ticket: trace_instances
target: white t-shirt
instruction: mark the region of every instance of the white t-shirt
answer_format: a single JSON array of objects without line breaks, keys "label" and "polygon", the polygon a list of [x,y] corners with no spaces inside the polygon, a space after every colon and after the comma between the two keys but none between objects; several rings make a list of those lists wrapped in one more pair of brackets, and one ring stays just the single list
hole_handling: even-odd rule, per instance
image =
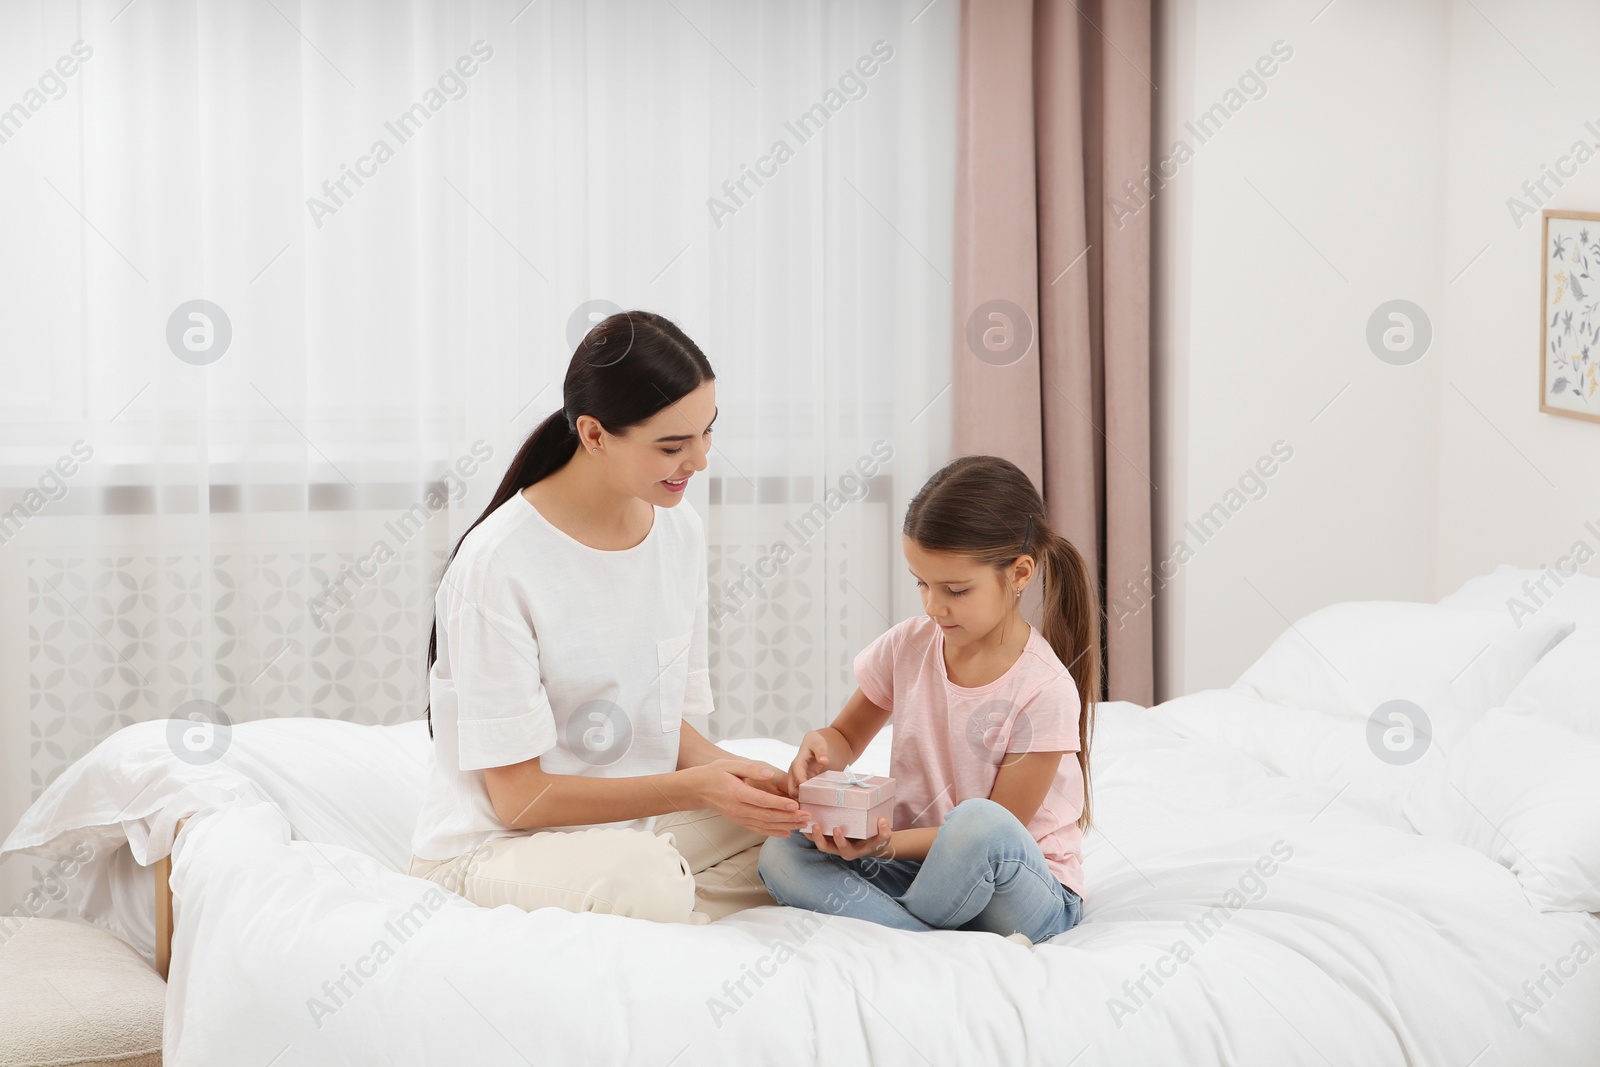
[{"label": "white t-shirt", "polygon": [[[412,840],[412,852],[423,859],[450,860],[489,840],[530,831],[507,829],[499,820],[488,797],[483,770],[540,757],[542,770],[555,774],[617,778],[675,771],[682,717],[712,712],[707,646],[707,560],[703,523],[687,502],[672,508],[655,507],[653,526],[641,544],[617,552],[589,547],[554,527],[519,491],[466,536],[436,592],[437,657],[429,677],[433,739],[428,785]],[[598,825],[654,830],[655,817]],[[561,826],[542,829],[581,830],[588,826]]]}]

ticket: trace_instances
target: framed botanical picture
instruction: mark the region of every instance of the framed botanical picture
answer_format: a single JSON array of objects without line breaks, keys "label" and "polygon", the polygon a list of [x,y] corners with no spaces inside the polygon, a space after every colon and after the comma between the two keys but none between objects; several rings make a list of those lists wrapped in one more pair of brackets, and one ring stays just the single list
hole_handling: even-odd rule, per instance
[{"label": "framed botanical picture", "polygon": [[1600,422],[1600,311],[1600,214],[1546,209],[1543,214],[1540,411]]}]

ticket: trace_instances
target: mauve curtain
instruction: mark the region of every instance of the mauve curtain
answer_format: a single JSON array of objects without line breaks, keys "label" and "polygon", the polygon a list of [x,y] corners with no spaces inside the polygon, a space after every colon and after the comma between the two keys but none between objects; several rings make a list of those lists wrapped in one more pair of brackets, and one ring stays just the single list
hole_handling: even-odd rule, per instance
[{"label": "mauve curtain", "polygon": [[[966,0],[963,6],[954,279],[955,375],[954,452],[996,454],[1014,461],[1042,488],[1052,523],[1078,547],[1101,582],[1101,595],[1144,581],[1153,558],[1149,355],[1150,213],[1110,212],[1107,200],[1127,182],[1142,183],[1151,137],[1151,12],[1149,0],[1084,0],[1079,4],[1021,0]],[[1106,699],[1154,703],[1152,612],[1115,608],[1104,621]]]}]

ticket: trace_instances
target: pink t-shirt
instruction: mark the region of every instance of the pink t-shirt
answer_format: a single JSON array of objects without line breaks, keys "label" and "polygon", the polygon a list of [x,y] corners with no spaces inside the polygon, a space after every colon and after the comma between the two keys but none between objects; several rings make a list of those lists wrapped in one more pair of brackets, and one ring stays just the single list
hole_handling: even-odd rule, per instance
[{"label": "pink t-shirt", "polygon": [[1084,783],[1078,757],[1079,696],[1073,678],[1040,632],[1030,626],[1028,641],[1015,663],[1000,678],[977,689],[952,684],[945,667],[943,630],[926,615],[904,620],[879,637],[855,658],[854,669],[859,687],[870,701],[894,714],[890,772],[896,791],[892,830],[940,826],[957,803],[974,797],[989,798],[1006,753],[1064,751],[1053,785],[1027,826],[1059,881],[1081,896],[1085,894],[1081,857],[1081,832],[1076,823],[1083,809]]}]

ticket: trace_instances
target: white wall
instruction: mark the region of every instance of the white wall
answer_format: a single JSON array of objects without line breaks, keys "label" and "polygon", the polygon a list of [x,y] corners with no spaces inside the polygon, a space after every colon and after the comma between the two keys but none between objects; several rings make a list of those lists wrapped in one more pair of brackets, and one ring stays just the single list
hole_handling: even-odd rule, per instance
[{"label": "white wall", "polygon": [[[1328,603],[1352,599],[1432,600],[1499,563],[1550,564],[1600,520],[1600,426],[1538,413],[1538,223],[1513,227],[1503,201],[1600,117],[1600,98],[1584,114],[1583,94],[1594,78],[1580,56],[1600,41],[1600,15],[1572,1],[1529,4],[1355,0],[1288,5],[1234,0],[1168,0],[1159,9],[1157,157],[1166,156],[1180,136],[1196,149],[1156,197],[1157,557],[1162,558],[1278,440],[1293,450],[1256,499],[1236,495],[1220,530],[1206,541],[1188,532],[1191,556],[1164,590],[1158,635],[1158,697],[1229,684],[1291,620]],[[1365,340],[1368,319],[1380,304],[1398,297],[1419,304],[1434,328],[1432,344],[1421,360],[1399,367],[1377,359]],[[1294,52],[1202,145],[1187,128],[1280,40]],[[1600,160],[1552,204],[1600,210]]]},{"label": "white wall", "polygon": [[[1480,6],[1493,27],[1467,3],[1453,4],[1446,34],[1450,58],[1447,85],[1445,180],[1439,191],[1445,221],[1438,320],[1442,349],[1438,444],[1442,462],[1436,492],[1437,524],[1432,576],[1440,594],[1504,561],[1536,569],[1553,565],[1581,541],[1590,555],[1600,553],[1600,538],[1584,524],[1600,529],[1600,425],[1538,412],[1539,283],[1542,237],[1538,217],[1517,228],[1505,201],[1582,139],[1600,156],[1600,138],[1584,125],[1600,126],[1595,52],[1600,46],[1600,9],[1590,0],[1531,0]],[[1544,205],[1552,208],[1600,212],[1600,157],[1581,167]],[[1488,251],[1453,285],[1448,281],[1487,245]],[[1592,561],[1580,569],[1600,576],[1600,565]]]}]

